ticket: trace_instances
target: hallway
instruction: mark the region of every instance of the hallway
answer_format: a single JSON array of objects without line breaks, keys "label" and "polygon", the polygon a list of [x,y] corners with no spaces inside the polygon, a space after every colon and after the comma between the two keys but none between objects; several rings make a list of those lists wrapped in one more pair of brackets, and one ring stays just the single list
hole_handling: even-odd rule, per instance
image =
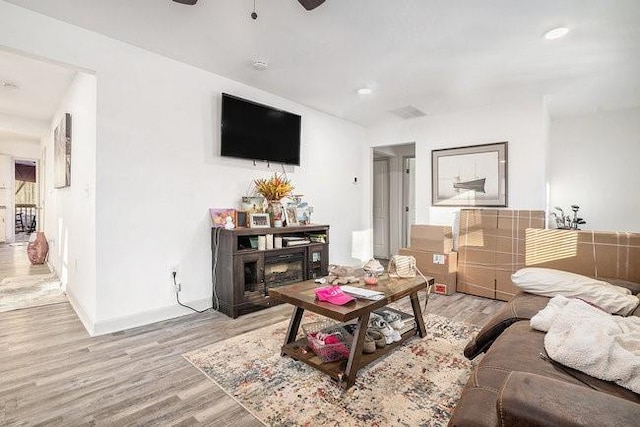
[{"label": "hallway", "polygon": [[60,282],[56,275],[52,273],[46,264],[38,265],[32,265],[29,261],[27,254],[27,243],[5,244],[0,245],[0,312],[59,303],[68,301],[62,290]]}]

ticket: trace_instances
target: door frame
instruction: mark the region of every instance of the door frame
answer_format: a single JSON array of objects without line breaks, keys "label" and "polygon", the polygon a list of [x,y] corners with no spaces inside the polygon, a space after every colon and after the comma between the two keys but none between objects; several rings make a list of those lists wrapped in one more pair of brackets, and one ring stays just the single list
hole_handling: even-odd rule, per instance
[{"label": "door frame", "polygon": [[[390,181],[391,165],[390,159],[387,157],[383,157],[375,158],[374,156],[372,168],[373,176],[372,188],[373,192],[372,197],[375,198],[375,193],[376,189],[375,184],[375,162],[384,162],[386,165],[386,171],[384,179],[384,184],[386,187],[386,200],[383,208],[386,212],[384,224],[384,228],[386,247],[385,249],[386,255],[376,255],[375,250],[375,217],[373,223],[373,234],[372,239],[373,253],[374,257],[389,259],[391,253],[390,230],[391,221],[390,220],[390,197],[391,185]],[[373,215],[373,208],[372,210],[372,217]]]},{"label": "door frame", "polygon": [[[411,159],[416,159],[415,155],[407,155],[402,157],[402,193],[401,208],[402,224],[401,247],[409,247],[410,225],[410,210],[409,206],[410,196],[410,192],[409,171],[407,162]],[[411,172],[415,175],[415,169]],[[415,161],[414,166],[415,168]]]}]

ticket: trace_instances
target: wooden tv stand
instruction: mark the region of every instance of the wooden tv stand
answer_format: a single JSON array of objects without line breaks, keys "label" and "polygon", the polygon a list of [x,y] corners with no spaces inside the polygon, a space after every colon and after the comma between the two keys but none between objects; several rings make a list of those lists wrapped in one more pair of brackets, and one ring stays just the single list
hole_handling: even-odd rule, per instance
[{"label": "wooden tv stand", "polygon": [[[269,296],[269,289],[288,284],[328,275],[329,243],[329,225],[309,225],[307,226],[271,228],[238,228],[231,230],[212,228],[211,234],[212,264],[213,304],[216,309],[216,297],[218,310],[230,317],[236,318],[240,315],[259,310],[281,303]],[[278,237],[303,237],[318,240],[318,236],[324,236],[324,241],[315,241],[287,247],[262,250],[257,249],[257,238],[268,234]]]}]

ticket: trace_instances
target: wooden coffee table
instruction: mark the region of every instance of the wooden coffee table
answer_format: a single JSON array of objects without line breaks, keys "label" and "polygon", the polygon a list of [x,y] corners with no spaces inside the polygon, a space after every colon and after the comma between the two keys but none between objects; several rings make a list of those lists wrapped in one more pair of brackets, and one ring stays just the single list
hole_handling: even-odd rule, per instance
[{"label": "wooden coffee table", "polygon": [[[417,333],[421,337],[427,335],[418,297],[418,291],[426,289],[428,285],[433,285],[434,278],[391,278],[386,275],[380,278],[377,285],[351,284],[349,285],[384,292],[384,298],[376,301],[360,299],[342,306],[335,305],[317,300],[314,291],[317,287],[327,286],[316,283],[312,280],[269,289],[270,296],[295,306],[281,353],[303,362],[329,375],[338,381],[347,389],[355,383],[356,374],[360,369],[378,358],[387,354]],[[310,311],[340,322],[346,322],[358,318],[350,353],[348,360],[325,363],[308,348],[306,338],[296,340],[304,310]],[[402,339],[377,350],[371,354],[362,354],[364,340],[371,312],[405,297],[410,297],[416,326],[402,334]]]}]

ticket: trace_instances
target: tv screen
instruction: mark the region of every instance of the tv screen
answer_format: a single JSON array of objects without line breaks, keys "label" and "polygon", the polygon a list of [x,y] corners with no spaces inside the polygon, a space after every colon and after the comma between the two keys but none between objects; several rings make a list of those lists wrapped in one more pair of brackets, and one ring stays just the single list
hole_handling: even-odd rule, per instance
[{"label": "tv screen", "polygon": [[301,116],[223,93],[222,97],[221,120],[221,156],[282,163],[296,165],[300,165],[300,140]]}]

